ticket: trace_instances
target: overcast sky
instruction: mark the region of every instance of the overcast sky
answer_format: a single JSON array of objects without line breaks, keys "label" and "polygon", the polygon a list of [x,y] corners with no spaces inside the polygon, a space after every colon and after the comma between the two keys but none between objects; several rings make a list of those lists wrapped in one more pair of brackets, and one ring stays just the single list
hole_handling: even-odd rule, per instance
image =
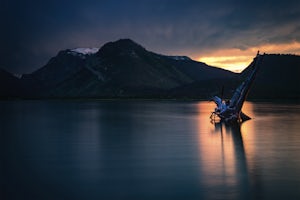
[{"label": "overcast sky", "polygon": [[159,53],[171,55],[186,55],[194,59],[225,67],[233,66],[232,70],[238,70],[238,67],[242,67],[252,59],[258,49],[271,53],[287,53],[300,54],[300,0],[252,0],[248,1],[234,0],[229,1],[223,0],[211,0],[207,1],[195,0],[72,0],[43,0],[39,1],[23,0],[0,0],[1,27],[0,38],[1,43],[0,54],[0,67],[14,73],[29,73],[45,65],[50,58],[56,55],[59,50],[80,47],[101,47],[104,43],[122,38],[130,38],[149,50]]}]

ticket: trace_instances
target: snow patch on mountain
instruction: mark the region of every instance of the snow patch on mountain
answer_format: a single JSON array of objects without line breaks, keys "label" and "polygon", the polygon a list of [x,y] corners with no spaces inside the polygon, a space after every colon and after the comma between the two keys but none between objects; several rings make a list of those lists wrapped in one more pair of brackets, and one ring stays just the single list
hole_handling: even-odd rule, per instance
[{"label": "snow patch on mountain", "polygon": [[93,69],[93,68],[86,65],[85,68],[86,66],[86,70],[87,69],[97,77],[97,79],[104,82],[105,80],[105,78],[102,73]]},{"label": "snow patch on mountain", "polygon": [[23,75],[24,74],[13,74],[13,76],[19,79],[21,79]]},{"label": "snow patch on mountain", "polygon": [[86,55],[89,55],[97,53],[99,50],[99,48],[77,48],[73,49],[70,51]]},{"label": "snow patch on mountain", "polygon": [[191,60],[189,57],[185,56],[167,56],[170,58],[176,60],[187,60],[185,61]]}]

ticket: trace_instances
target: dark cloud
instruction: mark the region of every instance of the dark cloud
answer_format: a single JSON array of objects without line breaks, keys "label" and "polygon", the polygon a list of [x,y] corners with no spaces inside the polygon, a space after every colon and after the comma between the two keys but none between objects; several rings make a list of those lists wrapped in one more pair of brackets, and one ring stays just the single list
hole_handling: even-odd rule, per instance
[{"label": "dark cloud", "polygon": [[106,42],[123,38],[132,38],[149,49],[160,53],[171,54],[183,53],[188,54],[199,54],[223,48],[238,48],[243,50],[253,46],[268,43],[282,43],[296,41],[300,41],[300,27],[299,23],[300,17],[300,2],[291,0],[283,1],[260,1],[256,0],[248,1],[240,1],[234,0],[230,1],[212,0],[208,1],[190,0],[130,0],[126,1],[116,0],[94,0],[83,1],[75,0],[71,1],[65,0],[24,1],[20,0],[1,0],[0,5],[1,28],[0,39],[1,44],[0,55],[0,67],[16,73],[30,72],[42,66],[61,49],[90,46],[99,47]]}]

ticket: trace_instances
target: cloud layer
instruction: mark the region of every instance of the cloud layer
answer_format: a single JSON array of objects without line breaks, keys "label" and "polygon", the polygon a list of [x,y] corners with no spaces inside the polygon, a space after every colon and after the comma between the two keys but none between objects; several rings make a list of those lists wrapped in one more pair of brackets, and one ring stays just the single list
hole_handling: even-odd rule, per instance
[{"label": "cloud layer", "polygon": [[42,66],[61,49],[81,47],[100,47],[106,42],[116,40],[120,38],[131,38],[150,50],[160,53],[172,55],[186,55],[199,60],[207,62],[208,58],[215,59],[217,65],[226,67],[225,63],[230,64],[237,68],[252,59],[258,49],[271,53],[300,53],[300,2],[292,0],[282,1],[272,0],[260,1],[256,0],[248,1],[240,1],[234,0],[230,1],[212,0],[208,1],[188,0],[130,0],[126,1],[116,0],[84,1],[74,0],[30,1],[4,0],[0,2],[1,27],[4,27],[0,34],[1,47],[0,52],[0,67],[15,73],[28,73]]}]

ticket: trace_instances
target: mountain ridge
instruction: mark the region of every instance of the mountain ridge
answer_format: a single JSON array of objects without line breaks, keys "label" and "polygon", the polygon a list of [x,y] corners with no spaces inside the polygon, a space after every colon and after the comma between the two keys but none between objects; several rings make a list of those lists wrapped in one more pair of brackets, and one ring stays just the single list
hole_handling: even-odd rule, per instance
[{"label": "mountain ridge", "polygon": [[[207,99],[221,91],[221,88],[225,88],[224,96],[230,96],[235,87],[246,77],[249,70],[249,67],[239,74],[205,64],[205,63],[195,61],[185,56],[171,56],[163,55],[149,51],[139,44],[129,39],[121,39],[116,41],[106,43],[100,48],[88,49],[84,48],[68,49],[59,51],[57,55],[51,58],[46,65],[29,74],[25,74],[20,78],[12,78],[9,74],[2,72],[3,80],[9,80],[7,84],[3,83],[0,89],[1,93],[1,97],[36,98],[205,98]],[[288,80],[289,75],[295,79],[299,76],[299,69],[300,61],[297,56],[280,57],[277,55],[266,55],[266,63],[262,64],[262,72],[258,72],[257,83],[254,87],[249,96],[253,98],[263,98],[267,97],[276,98],[299,98],[300,90],[296,87],[290,87],[296,82]],[[279,67],[287,63],[290,65],[290,71],[294,70],[296,72],[290,75]],[[286,74],[287,78],[279,84],[276,85],[276,80],[281,74]],[[278,73],[271,70],[270,66],[274,66]],[[276,91],[282,92],[276,95]],[[293,88],[291,91],[286,88]],[[273,94],[268,97],[268,93]],[[273,85],[277,86],[272,88]]]}]

